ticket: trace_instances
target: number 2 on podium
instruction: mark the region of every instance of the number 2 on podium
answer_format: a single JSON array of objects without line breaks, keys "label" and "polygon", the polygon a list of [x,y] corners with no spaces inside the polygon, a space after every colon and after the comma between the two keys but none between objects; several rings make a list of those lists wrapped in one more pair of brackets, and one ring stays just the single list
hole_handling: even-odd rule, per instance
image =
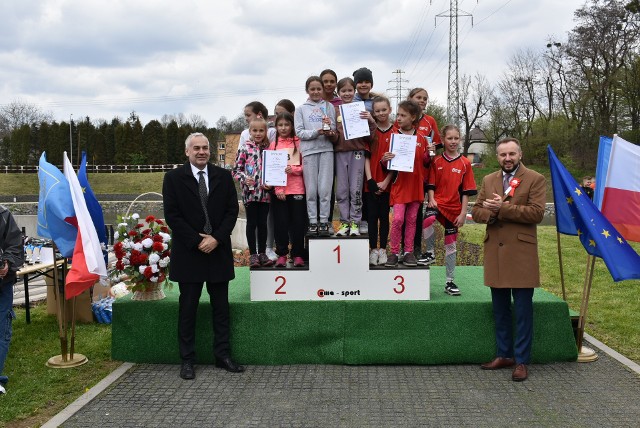
[{"label": "number 2 on podium", "polygon": [[287,294],[286,291],[284,291],[282,290],[286,283],[286,278],[283,276],[278,276],[275,278],[275,282],[278,282],[278,280],[281,280],[281,285],[276,289],[274,294]]}]

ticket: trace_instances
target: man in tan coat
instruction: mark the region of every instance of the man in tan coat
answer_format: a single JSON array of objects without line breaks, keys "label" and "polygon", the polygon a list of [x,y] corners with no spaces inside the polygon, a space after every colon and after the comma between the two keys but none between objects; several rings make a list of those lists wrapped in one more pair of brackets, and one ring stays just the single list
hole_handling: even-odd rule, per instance
[{"label": "man in tan coat", "polygon": [[[487,224],[484,242],[484,282],[491,290],[496,333],[497,351],[495,359],[480,366],[487,371],[516,366],[511,376],[514,381],[525,381],[528,376],[527,366],[530,362],[533,333],[533,305],[532,300],[534,288],[540,286],[537,244],[537,224],[543,220],[546,198],[546,185],[544,176],[527,168],[521,163],[522,153],[518,139],[506,138],[496,144],[497,158],[502,170],[485,176],[479,195],[472,211],[473,221]],[[511,297],[513,295],[516,324],[515,342],[512,330]]]}]

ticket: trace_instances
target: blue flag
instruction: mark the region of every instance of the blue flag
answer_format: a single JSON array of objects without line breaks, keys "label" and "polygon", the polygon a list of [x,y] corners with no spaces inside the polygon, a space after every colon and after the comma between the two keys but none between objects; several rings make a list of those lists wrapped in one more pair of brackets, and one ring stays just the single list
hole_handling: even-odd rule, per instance
[{"label": "blue flag", "polygon": [[581,187],[558,159],[550,146],[548,146],[548,155],[551,174],[558,232],[571,235],[577,235],[588,254],[599,257],[603,259],[614,281],[619,281],[631,279],[640,279],[640,257],[597,208],[588,196],[583,192]]},{"label": "blue flag", "polygon": [[68,182],[60,170],[46,160],[46,153],[42,153],[39,163],[39,169],[38,173],[39,183],[38,221],[37,230],[39,236],[52,239],[64,257],[72,257],[76,241],[77,229],[67,219],[73,222],[75,218],[75,212]]},{"label": "blue flag", "polygon": [[80,167],[77,174],[79,183],[82,189],[87,208],[96,230],[99,241],[105,250],[104,251],[105,257],[106,255],[107,241],[103,210],[89,184],[86,169],[86,154],[83,150]]},{"label": "blue flag", "polygon": [[602,210],[602,205],[604,194],[605,184],[612,147],[613,139],[602,135],[599,142],[597,163],[596,170],[596,185],[593,198],[594,203],[599,210]]}]

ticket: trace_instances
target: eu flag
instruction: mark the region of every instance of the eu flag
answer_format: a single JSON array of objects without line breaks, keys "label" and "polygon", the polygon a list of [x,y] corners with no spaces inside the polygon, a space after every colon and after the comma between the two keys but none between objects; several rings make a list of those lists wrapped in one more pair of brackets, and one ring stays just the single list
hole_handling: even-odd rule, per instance
[{"label": "eu flag", "polygon": [[38,173],[39,185],[38,219],[37,232],[39,236],[52,239],[64,257],[72,257],[77,235],[77,228],[67,221],[75,221],[75,212],[68,182],[60,170],[46,160],[46,153],[42,153],[39,163],[39,169]]},{"label": "eu flag", "polygon": [[550,146],[548,146],[548,155],[553,189],[557,228],[559,233],[577,235],[588,254],[602,258],[615,282],[630,279],[640,279],[640,257],[597,208],[588,196],[583,192],[581,187],[558,159]]},{"label": "eu flag", "polygon": [[77,174],[79,183],[82,189],[87,208],[96,230],[99,241],[105,251],[107,247],[107,241],[103,211],[103,210],[89,184],[86,169],[86,154],[83,150],[80,167]]}]

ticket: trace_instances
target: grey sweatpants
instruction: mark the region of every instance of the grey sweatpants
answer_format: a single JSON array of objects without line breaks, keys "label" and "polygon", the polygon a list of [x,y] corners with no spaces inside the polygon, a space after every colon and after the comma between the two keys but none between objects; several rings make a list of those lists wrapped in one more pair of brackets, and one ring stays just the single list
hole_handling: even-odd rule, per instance
[{"label": "grey sweatpants", "polygon": [[[333,179],[334,153],[331,151],[306,155],[303,158],[303,177],[305,186],[306,194],[307,211],[310,224],[324,223],[328,222],[330,207],[332,185]],[[320,217],[318,220],[318,202],[320,207]]]},{"label": "grey sweatpants", "polygon": [[334,156],[335,160],[336,180],[336,202],[339,209],[341,222],[354,222],[359,223],[362,218],[363,194],[363,183],[365,159],[364,155],[364,151],[349,151],[345,152],[335,152]]}]

